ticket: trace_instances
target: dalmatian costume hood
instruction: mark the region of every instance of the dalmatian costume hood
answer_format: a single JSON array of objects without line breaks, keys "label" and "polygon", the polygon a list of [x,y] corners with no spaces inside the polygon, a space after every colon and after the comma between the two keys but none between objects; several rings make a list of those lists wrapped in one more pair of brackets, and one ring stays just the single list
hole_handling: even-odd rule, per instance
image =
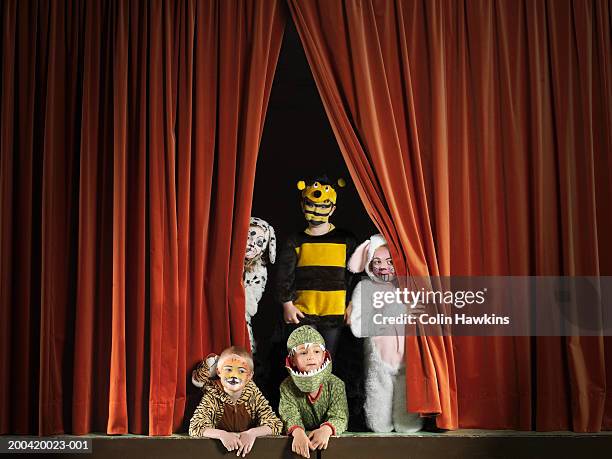
[{"label": "dalmatian costume hood", "polygon": [[[264,220],[256,217],[250,217],[249,232],[247,239],[247,244],[245,258],[245,270],[252,270],[258,264],[266,266],[268,262],[274,264],[276,256],[276,240],[274,228]],[[253,228],[259,228],[262,234],[258,234]]]}]

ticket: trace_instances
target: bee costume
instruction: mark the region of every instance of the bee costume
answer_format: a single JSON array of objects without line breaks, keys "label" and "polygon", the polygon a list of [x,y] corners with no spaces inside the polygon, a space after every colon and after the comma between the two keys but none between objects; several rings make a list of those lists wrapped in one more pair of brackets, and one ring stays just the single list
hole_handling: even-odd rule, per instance
[{"label": "bee costume", "polygon": [[[330,222],[330,231],[321,235],[314,235],[307,229],[289,236],[277,260],[277,276],[276,291],[277,299],[281,304],[290,301],[307,317],[300,319],[300,325],[307,324],[315,326],[323,335],[333,356],[340,328],[343,324],[351,273],[346,268],[347,262],[356,245],[355,237],[351,232],[334,227]],[[336,206],[337,194],[335,187],[325,176],[307,183],[300,181],[297,187],[301,192],[301,205],[303,214],[311,227],[327,223]],[[336,186],[345,187],[345,180],[339,179]]]}]

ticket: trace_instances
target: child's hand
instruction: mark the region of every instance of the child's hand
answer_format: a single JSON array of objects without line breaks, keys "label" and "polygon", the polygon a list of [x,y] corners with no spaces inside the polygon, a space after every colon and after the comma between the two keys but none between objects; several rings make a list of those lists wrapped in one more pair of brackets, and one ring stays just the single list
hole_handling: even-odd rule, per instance
[{"label": "child's hand", "polygon": [[257,437],[254,433],[249,430],[239,433],[239,438],[242,445],[238,450],[236,455],[238,456],[242,455],[242,457],[246,456],[250,452],[255,441]]},{"label": "child's hand", "polygon": [[226,449],[230,451],[236,450],[242,447],[242,443],[240,439],[240,434],[231,432],[224,432],[219,435],[219,438]]},{"label": "child's hand", "polygon": [[346,325],[351,325],[351,321],[350,318],[352,311],[352,302],[349,302],[348,306],[346,308],[344,316],[344,320]]},{"label": "child's hand", "polygon": [[285,323],[289,324],[290,323],[294,323],[296,324],[300,322],[298,318],[304,318],[304,314],[294,305],[292,301],[287,302],[283,303],[283,315]]},{"label": "child's hand", "polygon": [[311,432],[309,436],[310,441],[311,445],[311,449],[326,449],[328,445],[329,439],[333,432],[331,428],[327,425],[324,425],[319,428]]},{"label": "child's hand", "polygon": [[293,452],[307,458],[310,458],[310,450],[309,452],[310,443],[309,439],[303,429],[295,429],[292,434],[293,435],[292,448]]}]

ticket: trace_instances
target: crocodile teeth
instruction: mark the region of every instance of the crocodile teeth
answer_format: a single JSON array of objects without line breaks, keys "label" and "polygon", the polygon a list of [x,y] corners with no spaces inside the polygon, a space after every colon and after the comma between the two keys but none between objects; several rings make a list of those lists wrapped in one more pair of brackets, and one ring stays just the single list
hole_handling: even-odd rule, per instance
[{"label": "crocodile teeth", "polygon": [[308,371],[298,371],[291,369],[290,370],[294,375],[304,377],[309,377],[315,375],[320,372],[324,370],[329,364],[330,363],[330,359],[326,359],[319,369],[312,370]]}]

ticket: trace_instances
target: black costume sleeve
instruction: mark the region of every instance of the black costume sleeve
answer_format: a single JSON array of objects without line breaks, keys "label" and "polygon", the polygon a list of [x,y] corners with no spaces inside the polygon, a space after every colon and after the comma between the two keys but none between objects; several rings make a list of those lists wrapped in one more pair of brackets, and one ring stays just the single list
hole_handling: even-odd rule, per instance
[{"label": "black costume sleeve", "polygon": [[297,263],[296,242],[294,236],[290,236],[287,240],[279,254],[277,261],[277,269],[275,293],[277,301],[284,303],[288,301],[293,301],[296,299],[295,282],[295,271]]},{"label": "black costume sleeve", "polygon": [[[346,289],[347,293],[346,298],[346,304],[348,305],[352,296],[352,293],[356,285],[360,281],[360,276],[355,275],[346,268]],[[346,257],[347,263],[357,246],[357,242],[355,236],[351,233],[347,234],[346,247],[346,251],[347,255]]]}]

